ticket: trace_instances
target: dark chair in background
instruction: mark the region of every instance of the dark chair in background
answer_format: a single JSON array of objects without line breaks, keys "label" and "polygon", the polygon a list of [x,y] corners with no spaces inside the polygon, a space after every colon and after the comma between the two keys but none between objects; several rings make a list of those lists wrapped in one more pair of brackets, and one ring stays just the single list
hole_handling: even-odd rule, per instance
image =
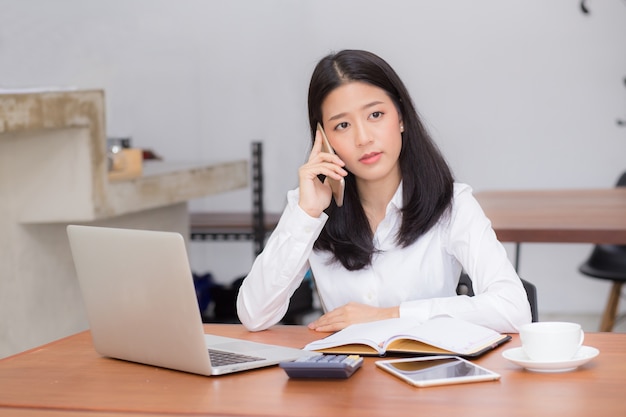
[{"label": "dark chair in background", "polygon": [[[579,267],[579,271],[585,275],[594,278],[612,281],[612,285],[607,303],[604,310],[600,326],[600,331],[604,332],[608,332],[612,331],[616,321],[622,287],[626,279],[626,245],[620,245],[600,244],[595,246],[589,258]],[[624,172],[617,181],[616,187],[626,187],[626,172]]]},{"label": "dark chair in background", "polygon": [[[538,316],[538,312],[537,291],[535,285],[523,279],[521,279],[523,286],[526,291],[531,310],[532,321],[535,322],[539,321]],[[472,285],[471,279],[466,273],[462,273],[457,288],[457,294],[462,295],[474,296],[474,293]]]}]

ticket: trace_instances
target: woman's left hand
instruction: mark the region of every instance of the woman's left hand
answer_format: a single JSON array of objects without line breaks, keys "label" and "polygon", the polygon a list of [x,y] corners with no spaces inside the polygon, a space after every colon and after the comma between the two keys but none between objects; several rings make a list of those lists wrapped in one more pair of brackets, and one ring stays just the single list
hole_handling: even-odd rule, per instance
[{"label": "woman's left hand", "polygon": [[393,307],[387,308],[375,307],[355,302],[351,302],[327,313],[308,325],[309,328],[321,332],[332,332],[340,330],[352,324],[368,322],[399,317],[399,307]]}]

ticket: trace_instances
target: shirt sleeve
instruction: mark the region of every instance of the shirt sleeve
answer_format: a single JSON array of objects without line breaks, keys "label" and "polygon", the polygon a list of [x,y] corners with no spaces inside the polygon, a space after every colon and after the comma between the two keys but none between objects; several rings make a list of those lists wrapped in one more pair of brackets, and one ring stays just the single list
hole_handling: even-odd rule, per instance
[{"label": "shirt sleeve", "polygon": [[410,301],[400,304],[400,316],[414,317],[421,322],[439,315],[448,315],[488,327],[500,332],[517,332],[520,326],[531,321],[530,307],[525,290],[502,245],[497,239],[489,220],[472,194],[470,186],[461,186],[456,193],[448,224],[442,228],[443,241],[449,254],[457,259],[471,279],[475,296],[456,296]]},{"label": "shirt sleeve", "polygon": [[298,189],[288,192],[288,202],[276,228],[269,237],[262,253],[257,256],[249,273],[244,280],[238,294],[237,301],[237,312],[240,320],[247,329],[253,331],[264,330],[279,322],[287,311],[290,298],[301,283],[309,267],[308,259],[314,244],[325,224],[328,217],[324,212],[319,218],[312,218],[298,206]]}]

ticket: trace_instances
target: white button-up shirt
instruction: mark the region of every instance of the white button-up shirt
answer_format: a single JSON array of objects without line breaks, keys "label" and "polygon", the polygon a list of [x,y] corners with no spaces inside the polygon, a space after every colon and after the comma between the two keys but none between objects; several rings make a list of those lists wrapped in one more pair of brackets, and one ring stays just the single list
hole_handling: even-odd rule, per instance
[{"label": "white button-up shirt", "polygon": [[[250,272],[242,284],[237,301],[238,316],[249,330],[262,330],[279,322],[287,310],[290,297],[300,284],[307,271],[311,269],[324,311],[330,311],[351,301],[379,307],[400,306],[400,317],[412,317],[418,323],[439,315],[447,315],[489,327],[500,332],[516,332],[519,326],[531,321],[530,308],[525,291],[502,245],[497,239],[490,222],[474,197],[468,185],[455,183],[451,211],[445,214],[435,226],[412,244],[403,248],[396,243],[396,236],[401,224],[402,183],[388,205],[385,217],[374,234],[374,246],[380,251],[374,255],[371,266],[357,271],[348,271],[338,262],[332,262],[332,253],[324,251],[314,251],[312,247],[328,218],[324,212],[319,218],[311,218],[298,206],[298,189],[288,192],[288,202],[277,227],[271,235],[263,252],[256,259]],[[462,269],[471,277],[475,296],[457,296],[456,289]]]}]

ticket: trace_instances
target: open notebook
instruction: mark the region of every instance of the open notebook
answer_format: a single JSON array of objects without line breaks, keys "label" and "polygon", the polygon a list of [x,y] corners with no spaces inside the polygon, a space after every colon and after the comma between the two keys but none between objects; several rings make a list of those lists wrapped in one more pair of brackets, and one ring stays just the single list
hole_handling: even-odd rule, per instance
[{"label": "open notebook", "polygon": [[455,318],[444,316],[439,316],[417,325],[412,318],[397,318],[351,325],[342,330],[327,337],[308,344],[305,349],[337,354],[383,355],[388,354],[443,355],[452,355],[473,358],[483,354],[510,340],[511,336],[499,333],[491,329]]},{"label": "open notebook", "polygon": [[266,366],[318,353],[303,350],[205,334],[202,323],[183,237],[177,233],[69,225],[66,229],[96,351],[104,356],[204,375],[217,375]]}]

